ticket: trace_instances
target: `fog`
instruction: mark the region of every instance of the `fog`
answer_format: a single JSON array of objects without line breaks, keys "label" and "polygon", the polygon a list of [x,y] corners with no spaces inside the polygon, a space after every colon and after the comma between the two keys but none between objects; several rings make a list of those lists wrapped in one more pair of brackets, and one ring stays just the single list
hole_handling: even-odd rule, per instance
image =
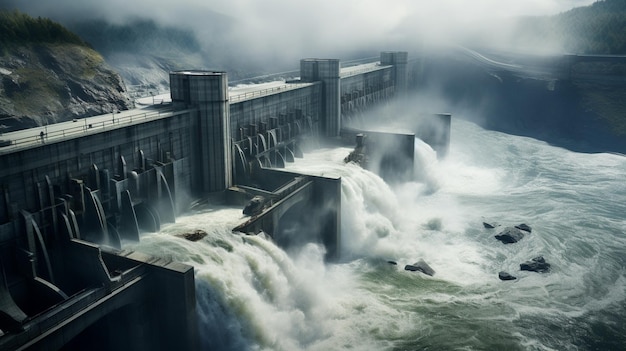
[{"label": "fog", "polygon": [[[459,0],[391,0],[387,1],[359,0],[320,0],[316,1],[272,0],[257,1],[247,0],[195,0],[167,1],[137,0],[130,2],[122,0],[97,1],[93,0],[78,1],[70,0],[5,0],[3,7],[22,11],[32,16],[50,17],[62,23],[79,19],[104,18],[113,23],[122,24],[131,19],[142,18],[152,19],[162,24],[192,30],[206,52],[219,50],[240,57],[254,57],[255,61],[271,62],[293,67],[301,57],[330,57],[345,58],[363,53],[385,50],[409,50],[430,42],[460,42],[465,45],[472,40],[479,40],[481,45],[501,46],[511,41],[510,30],[519,16],[539,16],[554,15],[572,8],[592,4],[594,0],[479,0],[470,2]],[[559,43],[550,43],[557,49]]]}]

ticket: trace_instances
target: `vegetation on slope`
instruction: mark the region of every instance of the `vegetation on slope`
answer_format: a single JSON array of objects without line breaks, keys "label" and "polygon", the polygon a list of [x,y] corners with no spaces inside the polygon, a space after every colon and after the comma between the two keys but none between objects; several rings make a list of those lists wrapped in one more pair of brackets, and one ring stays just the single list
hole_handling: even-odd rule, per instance
[{"label": "vegetation on slope", "polygon": [[35,43],[57,43],[74,44],[83,46],[87,44],[78,36],[71,32],[61,25],[47,18],[33,18],[16,10],[14,11],[0,11],[0,44],[4,48],[12,44]]},{"label": "vegetation on slope", "polygon": [[39,18],[35,19],[14,10],[13,12],[0,12],[0,45],[2,52],[0,56],[0,132],[38,126],[90,115],[125,109],[132,107],[132,103],[126,94],[124,84],[119,75],[107,66],[102,56],[74,34],[60,25],[48,19]]},{"label": "vegetation on slope", "polygon": [[169,71],[201,67],[205,66],[201,47],[194,33],[189,30],[159,24],[153,20],[136,18],[123,23],[112,23],[102,19],[80,19],[66,24],[72,31],[78,34],[104,56],[107,62],[123,75],[130,89],[140,94],[146,89],[153,91],[169,88]]},{"label": "vegetation on slope", "polygon": [[200,45],[191,31],[181,29],[173,27],[161,26],[152,20],[138,19],[125,24],[114,24],[101,19],[73,23],[68,26],[73,32],[78,33],[88,42],[98,49],[105,57],[110,53],[118,52],[147,53],[162,52],[171,53],[188,53],[200,51]]},{"label": "vegetation on slope", "polygon": [[600,0],[589,6],[579,7],[553,16],[531,17],[523,17],[516,23],[509,41],[517,45],[533,49],[542,48],[553,48],[556,43],[562,51],[583,54],[610,54],[617,55],[626,54],[626,0]]},{"label": "vegetation on slope", "polygon": [[576,8],[558,15],[553,18],[556,27],[556,31],[564,40],[564,48],[571,52],[589,54],[626,54],[626,0],[603,0],[586,7]]}]

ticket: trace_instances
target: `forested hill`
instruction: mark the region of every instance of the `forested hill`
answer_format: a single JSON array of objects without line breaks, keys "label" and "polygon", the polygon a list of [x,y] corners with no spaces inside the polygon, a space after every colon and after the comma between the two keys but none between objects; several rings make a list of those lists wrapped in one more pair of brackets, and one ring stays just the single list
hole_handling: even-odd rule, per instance
[{"label": "forested hill", "polygon": [[169,88],[169,71],[175,70],[204,67],[208,64],[207,57],[203,52],[194,32],[189,30],[161,24],[151,19],[134,18],[122,23],[112,23],[102,19],[94,18],[92,19],[79,19],[72,21],[67,21],[66,26],[79,35],[102,54],[108,63],[116,69],[124,78],[132,92],[139,94],[147,94],[146,90],[151,91],[165,90]]},{"label": "forested hill", "polygon": [[41,18],[33,18],[17,11],[0,12],[0,133],[30,127],[34,127],[91,115],[127,109],[133,106],[121,77],[106,64],[102,56],[94,50],[78,36],[59,24],[49,19]]},{"label": "forested hill", "polygon": [[87,45],[81,38],[61,25],[47,18],[33,18],[28,15],[15,10],[16,11],[0,11],[0,44],[5,51],[8,46],[15,45],[22,45],[25,43],[62,43],[79,45],[83,46]]},{"label": "forested hill", "polygon": [[584,54],[601,54],[622,55],[626,54],[626,0],[600,0],[588,6],[576,8],[553,16],[533,17],[526,17],[519,20],[512,33],[510,41],[519,45],[529,47],[551,47],[560,46],[560,51],[564,52]]},{"label": "forested hill", "polygon": [[576,8],[567,12],[557,15],[554,19],[564,38],[564,45],[567,50],[574,53],[597,54],[617,54],[621,55],[626,54],[626,0],[603,0],[586,7]]}]

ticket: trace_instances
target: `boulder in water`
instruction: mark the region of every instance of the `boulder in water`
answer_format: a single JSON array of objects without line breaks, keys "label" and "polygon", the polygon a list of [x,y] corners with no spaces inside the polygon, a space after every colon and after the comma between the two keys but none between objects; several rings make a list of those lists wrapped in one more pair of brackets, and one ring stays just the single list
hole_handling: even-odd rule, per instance
[{"label": "boulder in water", "polygon": [[518,279],[514,276],[513,276],[507,272],[501,271],[498,275],[499,279],[503,281],[513,280]]},{"label": "boulder in water", "polygon": [[543,256],[538,256],[529,261],[523,262],[525,263],[520,264],[520,270],[527,271],[532,271],[542,273],[549,272],[550,268],[550,264],[546,262]]},{"label": "boulder in water", "polygon": [[266,202],[266,199],[262,196],[257,195],[252,198],[244,208],[243,210],[243,214],[245,215],[254,216],[260,214],[265,206]]},{"label": "boulder in water", "polygon": [[435,272],[424,260],[420,259],[420,260],[412,265],[406,265],[404,269],[408,271],[418,271],[430,276],[434,276]]},{"label": "boulder in water", "polygon": [[195,231],[179,234],[175,235],[177,236],[193,242],[198,241],[205,237],[207,234],[206,232],[202,230],[196,229]]},{"label": "boulder in water", "polygon": [[533,232],[532,231],[532,228],[526,224],[524,223],[517,225],[514,227],[520,230],[525,231],[529,233]]},{"label": "boulder in water", "polygon": [[506,244],[515,243],[522,239],[525,235],[520,229],[513,227],[506,227],[503,231],[496,235],[495,234],[495,238],[501,241]]},{"label": "boulder in water", "polygon": [[493,229],[497,227],[498,225],[496,223],[492,223],[484,222],[483,223],[484,228],[491,229]]}]

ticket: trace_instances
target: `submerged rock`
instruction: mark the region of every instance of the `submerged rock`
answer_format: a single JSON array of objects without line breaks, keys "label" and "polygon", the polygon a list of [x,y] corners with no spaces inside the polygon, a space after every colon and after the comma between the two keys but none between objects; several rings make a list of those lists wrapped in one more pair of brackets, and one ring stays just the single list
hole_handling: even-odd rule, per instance
[{"label": "submerged rock", "polygon": [[388,260],[387,263],[391,265],[397,265],[397,262],[396,261]]},{"label": "submerged rock", "polygon": [[532,228],[526,224],[524,223],[517,225],[514,227],[520,230],[526,231],[526,232],[530,233],[532,232]]},{"label": "submerged rock", "polygon": [[434,276],[435,272],[424,260],[420,259],[420,260],[412,265],[406,265],[404,269],[408,271],[418,271],[430,276]]},{"label": "submerged rock", "polygon": [[543,256],[538,256],[529,261],[523,262],[525,263],[520,264],[520,270],[527,271],[532,271],[542,273],[549,272],[550,268],[550,264],[546,262]]},{"label": "submerged rock", "polygon": [[508,227],[503,230],[503,231],[496,235],[495,234],[495,238],[501,241],[506,244],[515,243],[522,239],[525,235],[520,229],[513,227]]},{"label": "submerged rock", "polygon": [[484,228],[491,229],[493,229],[497,227],[498,225],[494,223],[483,222],[483,224]]},{"label": "submerged rock", "polygon": [[517,279],[517,277],[513,276],[507,272],[501,271],[498,275],[499,279],[504,281],[513,280]]},{"label": "submerged rock", "polygon": [[198,241],[205,237],[207,234],[205,231],[197,229],[192,232],[189,232],[180,234],[176,234],[177,237],[180,237],[193,242]]}]

